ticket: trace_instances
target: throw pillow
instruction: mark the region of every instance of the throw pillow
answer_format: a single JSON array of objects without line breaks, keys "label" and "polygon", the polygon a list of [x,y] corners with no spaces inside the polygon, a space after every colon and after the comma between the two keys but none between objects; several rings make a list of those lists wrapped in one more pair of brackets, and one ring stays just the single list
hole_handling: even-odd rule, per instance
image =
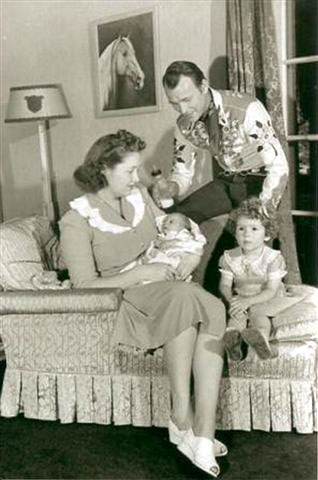
[{"label": "throw pillow", "polygon": [[52,230],[48,219],[38,215],[23,219],[17,218],[7,221],[0,225],[0,240],[1,246],[0,269],[0,283],[4,290],[32,290],[36,289],[31,280],[34,275],[40,274],[45,270],[52,268],[51,250],[57,242],[57,238]]}]

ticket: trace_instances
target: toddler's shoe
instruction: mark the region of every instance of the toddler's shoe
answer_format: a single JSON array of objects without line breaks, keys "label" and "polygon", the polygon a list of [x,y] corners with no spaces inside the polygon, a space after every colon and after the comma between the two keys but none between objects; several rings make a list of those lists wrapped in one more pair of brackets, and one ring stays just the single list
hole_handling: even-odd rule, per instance
[{"label": "toddler's shoe", "polygon": [[260,359],[265,360],[272,358],[276,356],[274,350],[273,352],[268,339],[262,332],[262,331],[256,328],[247,328],[242,331],[242,337],[249,346],[253,347],[257,354]]},{"label": "toddler's shoe", "polygon": [[226,330],[226,331],[223,338],[224,347],[227,353],[231,360],[237,361],[242,360],[243,356],[243,353],[241,348],[241,344],[242,340],[241,333],[238,329],[230,328]]}]

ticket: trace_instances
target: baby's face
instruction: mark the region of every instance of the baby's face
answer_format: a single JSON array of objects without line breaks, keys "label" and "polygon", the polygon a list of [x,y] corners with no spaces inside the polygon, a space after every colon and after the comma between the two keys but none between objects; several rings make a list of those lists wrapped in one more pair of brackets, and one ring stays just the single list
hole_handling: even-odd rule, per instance
[{"label": "baby's face", "polygon": [[188,228],[187,220],[186,216],[185,218],[182,214],[175,213],[174,213],[167,215],[163,221],[162,226],[162,232],[165,234],[172,232],[176,232],[176,233],[180,232],[183,228]]}]

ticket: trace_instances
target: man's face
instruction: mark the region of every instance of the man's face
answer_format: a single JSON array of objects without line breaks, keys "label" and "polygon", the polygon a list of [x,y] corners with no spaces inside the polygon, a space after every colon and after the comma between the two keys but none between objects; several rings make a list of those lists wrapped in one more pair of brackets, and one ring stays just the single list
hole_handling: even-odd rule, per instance
[{"label": "man's face", "polygon": [[209,98],[208,87],[205,79],[199,87],[194,82],[191,77],[181,75],[178,83],[176,87],[170,90],[166,85],[164,89],[169,102],[175,110],[183,115],[190,122],[196,122],[207,110],[209,103]]}]

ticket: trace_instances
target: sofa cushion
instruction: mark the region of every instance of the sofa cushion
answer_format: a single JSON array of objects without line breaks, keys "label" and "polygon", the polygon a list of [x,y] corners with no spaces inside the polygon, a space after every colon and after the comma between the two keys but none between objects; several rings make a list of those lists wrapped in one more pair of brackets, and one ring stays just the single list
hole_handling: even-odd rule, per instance
[{"label": "sofa cushion", "polygon": [[37,215],[25,219],[17,218],[7,221],[0,225],[0,240],[1,246],[0,269],[0,283],[4,290],[32,290],[36,289],[32,282],[32,276],[43,273],[43,270],[51,270],[57,267],[56,252],[58,242],[57,238],[53,231],[47,218]]},{"label": "sofa cushion", "polygon": [[273,339],[280,341],[304,341],[308,339],[318,339],[318,289],[314,287],[306,285],[287,285],[287,292],[291,293],[294,297],[299,298],[299,302],[281,312],[273,320]]}]

